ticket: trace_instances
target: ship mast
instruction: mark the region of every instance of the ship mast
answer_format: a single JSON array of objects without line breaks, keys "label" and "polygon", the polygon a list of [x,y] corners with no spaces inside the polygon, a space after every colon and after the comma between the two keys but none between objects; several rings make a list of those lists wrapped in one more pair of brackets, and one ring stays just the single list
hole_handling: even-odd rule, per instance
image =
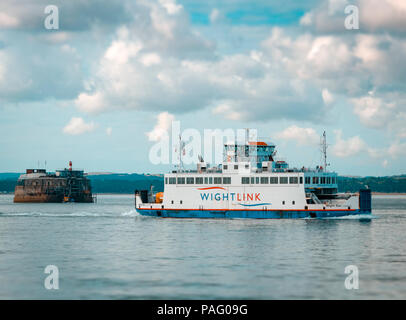
[{"label": "ship mast", "polygon": [[327,172],[327,166],[329,165],[327,162],[327,149],[328,147],[326,139],[326,132],[324,131],[322,136],[321,139],[321,143],[320,143],[322,155],[323,159],[322,158],[323,164],[323,168],[324,172]]}]

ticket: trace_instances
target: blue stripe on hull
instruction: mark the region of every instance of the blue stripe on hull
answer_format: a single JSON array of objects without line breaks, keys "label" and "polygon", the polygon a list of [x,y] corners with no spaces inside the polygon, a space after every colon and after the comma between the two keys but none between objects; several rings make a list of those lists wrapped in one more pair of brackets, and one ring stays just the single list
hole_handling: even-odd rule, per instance
[{"label": "blue stripe on hull", "polygon": [[363,214],[370,215],[372,212],[356,210],[330,211],[326,210],[320,211],[286,211],[244,210],[227,211],[193,210],[152,210],[144,209],[142,210],[137,210],[141,215],[146,216],[178,218],[238,218],[261,219],[283,219],[306,218],[319,218],[340,217]]}]

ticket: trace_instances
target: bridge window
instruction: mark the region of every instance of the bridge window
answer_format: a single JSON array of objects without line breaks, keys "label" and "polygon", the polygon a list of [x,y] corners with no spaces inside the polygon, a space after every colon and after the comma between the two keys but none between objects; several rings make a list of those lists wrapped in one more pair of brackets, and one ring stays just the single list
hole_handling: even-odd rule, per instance
[{"label": "bridge window", "polygon": [[300,184],[303,184],[303,177],[301,177],[299,178]]},{"label": "bridge window", "polygon": [[169,179],[169,184],[176,184],[176,178],[172,177],[170,178]]},{"label": "bridge window", "polygon": [[330,184],[331,184],[331,177],[327,177],[329,178],[326,180],[328,180],[327,183]]},{"label": "bridge window", "polygon": [[196,177],[196,184],[203,184],[203,177]]},{"label": "bridge window", "polygon": [[168,184],[168,179],[169,178],[165,177],[165,184]]},{"label": "bridge window", "polygon": [[313,177],[313,184],[319,184],[319,178],[317,177]]},{"label": "bridge window", "polygon": [[209,184],[212,184],[213,182],[213,178],[211,177],[209,177]]},{"label": "bridge window", "polygon": [[334,177],[332,177],[332,184],[335,184],[336,182],[336,178]]},{"label": "bridge window", "polygon": [[249,169],[249,165],[247,163],[245,166],[245,169]]},{"label": "bridge window", "polygon": [[310,184],[310,177],[305,177],[305,184]]},{"label": "bridge window", "polygon": [[229,169],[228,168],[228,165],[224,165],[223,168],[225,170]]},{"label": "bridge window", "polygon": [[278,184],[278,177],[271,177],[269,178],[270,180],[270,184]]},{"label": "bridge window", "polygon": [[237,170],[238,170],[238,165],[234,165],[234,169]]},{"label": "bridge window", "polygon": [[185,184],[185,178],[183,177],[178,177],[177,180],[177,184]]},{"label": "bridge window", "polygon": [[288,177],[280,177],[280,181],[279,179],[280,184],[287,184],[288,182]]},{"label": "bridge window", "polygon": [[204,184],[208,184],[208,177],[205,177],[204,180]]},{"label": "bridge window", "polygon": [[231,184],[231,177],[223,177],[223,184]]},{"label": "bridge window", "polygon": [[221,184],[221,177],[214,177],[214,184]]},{"label": "bridge window", "polygon": [[298,177],[289,177],[289,183],[292,184],[297,184],[298,182]]},{"label": "bridge window", "polygon": [[268,179],[269,181],[268,177],[261,177],[261,184],[268,184]]},{"label": "bridge window", "polygon": [[241,184],[249,184],[249,177],[242,177],[241,180]]},{"label": "bridge window", "polygon": [[251,177],[251,184],[254,184],[255,182],[255,178],[253,177]]},{"label": "bridge window", "polygon": [[257,185],[258,183],[259,185],[260,180],[259,177],[256,177],[255,181]]},{"label": "bridge window", "polygon": [[194,184],[194,178],[192,177],[187,177],[186,182],[188,184]]}]

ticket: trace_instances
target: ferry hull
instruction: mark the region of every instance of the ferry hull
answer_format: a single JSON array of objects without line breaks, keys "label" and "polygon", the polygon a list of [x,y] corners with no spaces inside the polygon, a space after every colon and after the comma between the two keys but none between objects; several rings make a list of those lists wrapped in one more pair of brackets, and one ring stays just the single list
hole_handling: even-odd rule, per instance
[{"label": "ferry hull", "polygon": [[289,219],[312,218],[323,218],[340,217],[356,215],[360,215],[371,216],[371,211],[362,211],[357,209],[349,210],[348,209],[342,210],[262,210],[173,210],[141,209],[137,209],[138,213],[143,216],[148,216],[172,218],[220,218],[225,219],[229,218],[234,219],[244,218],[251,219]]}]

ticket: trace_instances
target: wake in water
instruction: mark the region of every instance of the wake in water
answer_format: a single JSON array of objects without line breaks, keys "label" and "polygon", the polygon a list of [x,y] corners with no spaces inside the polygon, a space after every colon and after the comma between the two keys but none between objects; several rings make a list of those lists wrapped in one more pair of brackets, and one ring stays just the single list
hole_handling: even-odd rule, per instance
[{"label": "wake in water", "polygon": [[[337,217],[329,217],[319,218],[317,219],[324,220],[365,220],[378,219],[379,217],[374,215],[356,214],[358,215],[353,215]],[[308,219],[312,219],[310,218],[305,218]]]}]

